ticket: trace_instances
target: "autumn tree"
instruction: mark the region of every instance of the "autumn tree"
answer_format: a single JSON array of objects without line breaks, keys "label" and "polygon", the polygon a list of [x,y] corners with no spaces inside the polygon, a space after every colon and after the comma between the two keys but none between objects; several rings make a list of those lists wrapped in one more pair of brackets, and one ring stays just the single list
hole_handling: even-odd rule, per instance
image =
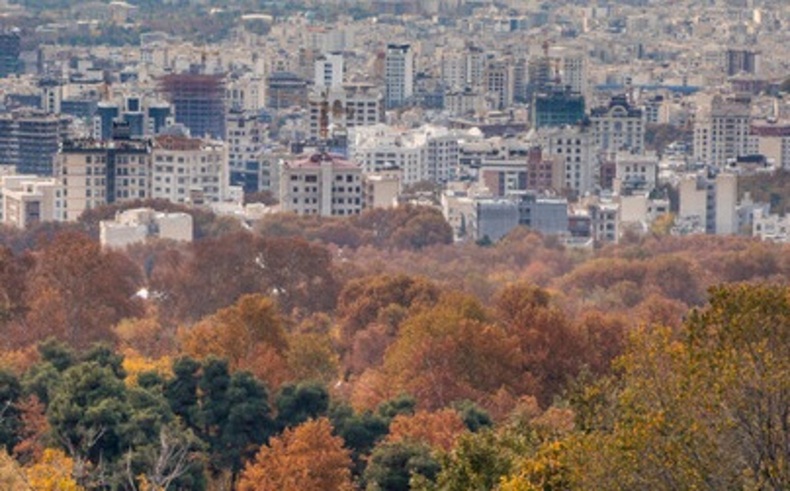
[{"label": "autumn tree", "polygon": [[457,412],[452,409],[443,409],[432,413],[424,411],[419,411],[411,416],[403,415],[395,416],[390,425],[390,433],[386,441],[395,442],[410,442],[426,444],[433,449],[448,451],[453,447],[458,437],[466,431],[466,426]]},{"label": "autumn tree", "polygon": [[221,309],[192,327],[184,328],[179,331],[179,336],[184,353],[198,359],[205,359],[212,356],[227,360],[231,370],[248,370],[274,385],[285,378],[287,341],[282,318],[276,305],[271,299],[259,294],[243,296],[231,306]]},{"label": "autumn tree", "polygon": [[40,491],[79,491],[83,489],[72,476],[73,461],[60,450],[52,449],[46,449],[43,453],[41,459],[24,470],[31,488]]},{"label": "autumn tree", "polygon": [[460,294],[445,294],[433,308],[418,311],[404,321],[397,339],[387,352],[381,370],[382,376],[378,383],[385,385],[391,396],[401,393],[413,394],[421,406],[427,409],[438,409],[458,400],[468,399],[477,401],[504,386],[518,392],[524,389],[526,383],[520,365],[520,356],[516,340],[506,334],[504,330],[490,322],[488,313],[474,298]]},{"label": "autumn tree", "polygon": [[142,315],[141,304],[135,294],[140,286],[140,272],[129,259],[119,252],[102,250],[97,242],[77,233],[69,232],[56,236],[53,242],[37,251],[27,294],[27,301],[30,308],[27,318],[27,326],[20,342],[31,343],[53,335],[77,348],[84,348],[97,341],[114,339],[111,327],[122,319]]},{"label": "autumn tree", "polygon": [[332,427],[326,417],[308,421],[294,428],[288,429],[280,436],[272,438],[268,446],[262,446],[254,460],[248,463],[241,476],[238,486],[239,491],[349,491],[353,489],[350,468],[351,462],[348,450],[344,449],[342,439],[332,435]]},{"label": "autumn tree", "polygon": [[578,461],[578,486],[582,488],[632,489],[637,488],[659,489],[786,489],[790,484],[786,447],[789,440],[787,410],[790,405],[790,343],[790,290],[773,285],[731,285],[712,289],[710,306],[692,313],[679,334],[666,329],[643,330],[634,336],[622,361],[623,387],[616,395],[616,417],[612,430],[592,432],[569,453]]},{"label": "autumn tree", "polygon": [[496,311],[505,331],[519,340],[522,369],[533,377],[537,383],[535,392],[541,403],[548,405],[555,394],[559,394],[568,380],[576,375],[583,364],[584,346],[575,328],[561,310],[550,303],[550,296],[546,290],[527,284],[522,283],[507,285],[500,293],[496,301]]}]

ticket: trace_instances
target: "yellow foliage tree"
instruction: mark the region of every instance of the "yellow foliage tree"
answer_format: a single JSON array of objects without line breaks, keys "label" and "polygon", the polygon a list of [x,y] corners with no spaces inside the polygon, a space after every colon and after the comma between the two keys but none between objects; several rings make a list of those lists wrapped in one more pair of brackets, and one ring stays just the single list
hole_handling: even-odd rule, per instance
[{"label": "yellow foliage tree", "polygon": [[25,469],[25,472],[31,488],[37,491],[81,491],[85,488],[80,487],[71,475],[71,471],[73,467],[73,461],[60,450],[52,449],[46,449],[43,453],[41,461]]},{"label": "yellow foliage tree", "polygon": [[155,372],[164,378],[170,378],[172,375],[172,359],[166,356],[156,359],[151,359],[143,356],[131,349],[123,350],[124,359],[122,365],[126,373],[125,383],[129,386],[136,386],[138,377],[141,373],[148,372]]},{"label": "yellow foliage tree", "polygon": [[16,461],[4,450],[0,448],[0,489],[9,490],[29,490],[33,489],[27,482],[24,472]]}]

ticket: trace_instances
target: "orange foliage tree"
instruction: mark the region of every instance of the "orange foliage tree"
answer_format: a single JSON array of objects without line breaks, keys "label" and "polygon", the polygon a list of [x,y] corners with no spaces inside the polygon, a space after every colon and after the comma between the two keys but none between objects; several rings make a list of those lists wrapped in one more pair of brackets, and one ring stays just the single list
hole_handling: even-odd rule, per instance
[{"label": "orange foliage tree", "polygon": [[386,384],[377,390],[391,397],[404,393],[412,394],[425,409],[436,409],[444,407],[456,400],[468,399],[477,402],[502,387],[519,393],[528,384],[520,365],[520,355],[517,341],[503,330],[489,321],[488,315],[478,301],[467,295],[451,293],[443,296],[434,308],[421,310],[408,318],[403,324],[397,339],[387,351],[381,371],[383,376],[377,378],[379,384]]},{"label": "orange foliage tree", "polygon": [[27,344],[54,336],[77,348],[84,348],[95,342],[114,339],[111,328],[122,319],[142,315],[142,303],[135,295],[141,285],[141,273],[125,255],[118,252],[102,250],[97,242],[80,233],[68,232],[56,236],[52,242],[36,252],[35,263],[30,278],[27,299],[30,308],[25,329],[19,333],[18,341]]},{"label": "orange foliage tree", "polygon": [[413,415],[400,414],[395,417],[390,425],[389,441],[394,442],[406,441],[405,442],[423,443],[434,449],[438,449],[446,452],[452,449],[456,441],[467,429],[458,413],[452,409],[443,409],[435,412],[418,411]]},{"label": "orange foliage tree", "polygon": [[332,435],[332,426],[327,418],[308,421],[292,429],[286,429],[282,435],[271,439],[269,446],[263,446],[253,461],[249,462],[242,473],[238,486],[238,491],[349,491],[353,489],[350,470],[351,460],[349,451],[343,447],[342,438]]},{"label": "orange foliage tree", "polygon": [[190,356],[199,359],[204,359],[211,356],[227,359],[231,370],[247,370],[269,383],[269,387],[278,385],[285,380],[287,341],[282,318],[274,301],[266,296],[257,294],[242,296],[237,302],[229,307],[221,309],[190,328],[183,328],[178,332],[183,351]]}]

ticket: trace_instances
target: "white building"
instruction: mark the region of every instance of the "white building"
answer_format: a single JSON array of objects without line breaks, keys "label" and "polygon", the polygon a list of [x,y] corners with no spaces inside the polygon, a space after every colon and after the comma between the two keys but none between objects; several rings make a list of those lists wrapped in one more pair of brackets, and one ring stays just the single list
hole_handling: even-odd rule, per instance
[{"label": "white building", "polygon": [[229,181],[231,185],[243,187],[246,192],[256,192],[261,190],[263,178],[262,174],[263,168],[262,156],[266,134],[266,125],[258,120],[257,113],[238,111],[229,111],[226,120],[226,135],[225,142],[228,148]]},{"label": "white building", "polygon": [[410,44],[388,44],[385,56],[385,68],[386,104],[387,108],[393,108],[401,106],[405,103],[413,96],[414,90],[415,64],[414,52]]},{"label": "white building", "polygon": [[344,63],[343,54],[335,52],[322,55],[315,60],[314,67],[314,87],[318,89],[336,89],[342,86],[344,78]]},{"label": "white building", "polygon": [[309,136],[316,139],[320,137],[322,111],[326,111],[325,117],[328,130],[345,130],[358,127],[378,124],[384,122],[384,104],[383,95],[379,89],[372,84],[354,83],[326,90],[313,91],[308,98],[309,110]]},{"label": "white building", "polygon": [[63,206],[61,198],[61,189],[56,179],[31,175],[11,175],[0,177],[0,194],[2,198],[2,223],[19,228],[25,228],[36,223],[50,221],[61,221],[63,217]]},{"label": "white building", "polygon": [[65,141],[54,160],[54,175],[62,188],[63,211],[62,218],[67,221],[77,220],[84,211],[93,208],[118,201],[151,198],[150,178],[152,170],[150,141],[144,140],[99,141],[91,139]]},{"label": "white building", "polygon": [[459,148],[457,136],[447,128],[429,125],[409,130],[400,129],[385,125],[380,125],[357,128],[350,132],[349,151],[355,161],[359,162],[366,173],[373,173],[392,168],[399,168],[402,173],[403,184],[410,184],[422,181],[439,182],[446,182],[457,164]]},{"label": "white building", "polygon": [[624,193],[628,191],[639,190],[651,191],[656,187],[657,181],[659,161],[655,154],[649,155],[639,155],[623,152],[618,152],[615,156],[615,170],[614,191],[617,193]]},{"label": "white building", "polygon": [[611,152],[624,150],[641,154],[644,150],[644,117],[641,110],[633,107],[628,103],[625,97],[613,97],[608,106],[595,108],[591,111],[590,118],[595,149]]},{"label": "white building", "polygon": [[283,211],[295,212],[300,215],[340,216],[358,215],[363,207],[362,170],[360,166],[337,156],[324,153],[316,153],[304,158],[283,162],[280,171],[280,201]]},{"label": "white building", "polygon": [[762,240],[786,243],[790,241],[790,216],[780,216],[776,214],[767,214],[758,209],[753,212],[752,236],[758,237]]}]

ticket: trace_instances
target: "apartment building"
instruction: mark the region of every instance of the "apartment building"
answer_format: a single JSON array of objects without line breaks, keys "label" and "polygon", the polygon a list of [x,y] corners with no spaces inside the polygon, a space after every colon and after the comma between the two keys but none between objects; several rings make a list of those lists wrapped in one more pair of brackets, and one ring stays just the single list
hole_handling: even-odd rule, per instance
[{"label": "apartment building", "polygon": [[364,207],[363,192],[362,168],[355,163],[327,153],[315,153],[304,158],[283,162],[280,171],[280,201],[283,211],[295,212],[300,215],[346,216],[359,214]]},{"label": "apartment building", "polygon": [[228,192],[229,180],[228,155],[227,147],[223,142],[170,135],[163,135],[154,139],[152,153],[151,188],[151,197],[166,199],[175,203],[203,204],[220,202],[224,200]]}]

